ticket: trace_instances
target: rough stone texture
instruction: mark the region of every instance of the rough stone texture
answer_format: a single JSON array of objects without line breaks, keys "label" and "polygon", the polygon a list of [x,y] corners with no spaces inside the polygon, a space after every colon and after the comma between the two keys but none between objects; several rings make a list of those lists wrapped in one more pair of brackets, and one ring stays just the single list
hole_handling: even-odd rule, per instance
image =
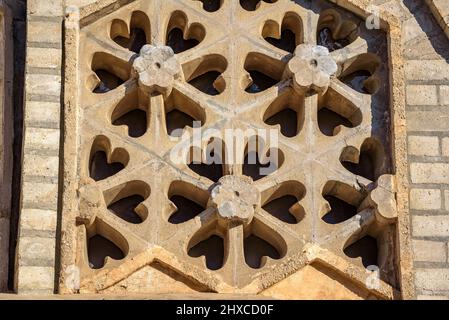
[{"label": "rough stone texture", "polygon": [[418,210],[439,210],[441,207],[441,191],[436,189],[411,189],[410,194],[410,208]]},{"label": "rough stone texture", "polygon": [[13,132],[12,121],[13,117],[12,104],[12,75],[13,71],[12,40],[12,23],[11,12],[4,2],[0,0],[0,293],[7,290],[8,273],[9,235],[11,211],[12,162],[12,154]]},{"label": "rough stone texture", "polygon": [[215,187],[214,186],[211,192],[210,203],[209,205],[216,208],[216,212],[218,216],[219,221],[225,226],[232,223],[241,223],[245,226],[249,225],[253,220],[256,210],[260,210],[261,203],[261,196],[259,191],[253,184],[252,177],[228,175],[221,178]]},{"label": "rough stone texture", "polygon": [[[396,18],[383,11],[383,30],[368,30],[359,18],[326,1],[314,1],[311,9],[286,0],[261,4],[253,10],[236,2],[223,2],[219,11],[207,13],[201,2],[153,1],[136,1],[122,7],[107,7],[115,1],[99,1],[81,8],[67,7],[65,55],[65,84],[64,191],[62,204],[61,293],[153,293],[152,278],[160,279],[160,294],[173,287],[173,277],[198,291],[255,294],[271,296],[281,295],[294,287],[306,288],[311,285],[301,273],[317,273],[324,290],[335,273],[342,274],[341,287],[325,298],[395,298],[412,296],[406,191],[404,111],[404,77],[395,66],[401,64],[400,24]],[[244,162],[246,146],[255,138],[250,136],[234,149],[235,158],[213,173],[200,165],[208,160],[203,153],[228,128],[239,129],[272,129],[279,134],[279,146],[267,137],[255,140],[260,147],[260,163],[272,162],[267,177],[252,173]],[[172,111],[182,112],[216,133],[197,145],[186,144],[176,160],[172,157],[177,145],[171,128],[181,129],[174,134],[184,136],[195,131],[184,124],[170,121]],[[288,108],[297,115],[293,130],[270,121]],[[182,75],[166,81],[164,63],[169,60],[181,65]],[[152,48],[171,45],[175,55],[156,61],[151,54]],[[357,0],[340,4],[365,17],[370,14],[365,5]],[[147,120],[141,133],[134,132],[135,120],[123,120],[132,112]],[[130,215],[124,215],[117,206],[134,197]],[[156,261],[171,274],[170,278],[158,277]],[[367,253],[376,255],[370,262],[380,268],[366,270]],[[377,247],[357,253],[355,248],[366,242]],[[183,163],[199,150],[200,162]],[[300,65],[309,67],[306,76],[297,72]],[[294,36],[289,41],[281,32],[288,29]],[[224,148],[229,155],[227,140],[213,152]],[[174,40],[176,31],[188,41]],[[325,28],[319,39],[321,47],[317,47],[317,33]],[[325,115],[342,119],[332,123]],[[215,260],[206,250],[220,254]],[[287,45],[274,41],[282,37]],[[182,286],[172,290],[190,291]],[[344,207],[336,217],[340,202]],[[278,205],[289,199],[282,210]],[[354,73],[364,72],[361,80]],[[394,154],[400,163],[392,163]],[[401,90],[391,91],[390,84]]]},{"label": "rough stone texture", "polygon": [[[440,156],[440,138],[433,136],[428,137],[422,136],[408,136],[408,147],[409,147],[408,151],[410,155],[417,156]],[[445,145],[444,147],[445,142],[443,140],[443,153],[444,155]]]},{"label": "rough stone texture", "polygon": [[56,234],[59,185],[59,155],[61,94],[62,54],[62,24],[63,0],[42,1],[36,0],[29,0],[27,4],[27,17],[28,23],[25,86],[25,103],[23,149],[22,177],[20,207],[21,208],[17,240],[14,285],[15,291],[20,294],[33,295],[51,294],[55,291],[54,284],[58,269],[57,265]]},{"label": "rough stone texture", "polygon": [[139,57],[134,60],[133,65],[133,70],[136,74],[135,75],[138,79],[140,88],[147,94],[151,95],[155,92],[159,92],[167,96],[171,94],[174,81],[182,76],[181,66],[176,58],[172,48],[167,46],[160,46],[144,45],[140,51]]},{"label": "rough stone texture", "polygon": [[[363,299],[390,298],[444,299],[448,297],[449,243],[449,134],[448,127],[449,49],[448,8],[447,0],[390,0],[371,1],[380,9],[381,25],[391,46],[374,45],[366,29],[357,40],[353,32],[359,20],[338,9],[307,17],[289,1],[280,0],[273,4],[262,1],[255,11],[237,10],[235,27],[219,26],[230,10],[228,2],[217,12],[207,12],[200,1],[189,1],[179,9],[179,1],[147,1],[147,7],[139,7],[140,0],[121,7],[116,0],[66,0],[67,14],[64,46],[62,42],[62,0],[29,0],[25,127],[22,195],[19,242],[17,253],[16,289],[20,294],[95,293],[102,295],[181,294],[188,296],[209,291],[293,299]],[[174,142],[168,138],[166,123],[171,111],[181,111],[208,128],[267,128],[284,129],[275,116],[288,106],[299,116],[291,137],[280,137],[280,152],[270,176],[244,185],[262,198],[260,203],[242,195],[241,189],[223,182],[224,193],[215,184],[219,178],[169,160]],[[171,84],[150,83],[132,66],[140,51],[134,46],[140,42],[153,45],[166,45],[166,35],[176,27],[181,31],[167,39],[174,47],[174,61],[183,67]],[[367,272],[360,259],[350,259],[342,249],[366,235],[377,238],[381,282],[372,289],[375,272]],[[307,25],[330,28],[320,36],[332,50],[322,68],[321,58],[299,52],[303,42],[315,45],[316,33],[306,29],[301,33],[300,20],[284,12],[297,10]],[[225,265],[219,269],[199,251],[189,256],[188,251],[212,235],[224,239]],[[259,269],[249,268],[243,242],[251,234],[271,245],[271,253],[259,260]],[[312,123],[322,121],[310,111],[318,105],[336,113],[347,121],[328,128],[324,137]],[[334,197],[356,208],[353,218],[323,226],[334,203]],[[355,176],[335,160],[358,163],[367,155],[386,162],[382,165],[374,161],[375,172],[368,177],[361,167]],[[59,166],[61,89],[65,83],[64,172]],[[266,205],[287,195],[293,199],[284,215],[263,215]],[[367,1],[333,1],[366,19],[370,12]],[[351,74],[358,68],[370,74],[362,82],[364,93],[346,89],[347,83],[358,84]],[[233,223],[225,223],[228,212],[216,214],[227,201],[241,204],[242,214],[231,214]],[[89,243],[106,240],[115,247],[98,259]],[[120,201],[135,195],[138,200],[126,215],[120,215]],[[241,163],[223,167],[221,172],[234,177],[245,173]],[[176,213],[184,208],[205,210],[189,221]],[[139,136],[132,126],[138,119],[146,119],[147,132]],[[216,73],[209,87],[195,78],[209,71]],[[293,47],[285,47],[284,29],[293,30]],[[363,141],[372,135],[381,143],[382,152]],[[283,83],[266,85],[255,70]],[[156,76],[163,60],[144,70]],[[295,72],[294,62],[311,70],[303,75]],[[231,41],[218,41],[215,34],[232,34]],[[362,105],[382,105],[391,110],[370,110]],[[61,79],[62,49],[65,54],[65,79]],[[309,150],[328,150],[329,145],[346,152],[318,152]],[[192,128],[180,128],[174,135],[192,133]],[[112,171],[101,172],[101,159]],[[318,13],[323,11],[321,1],[314,1]],[[310,149],[294,147],[312,141]],[[213,202],[213,190],[219,191],[219,201]],[[270,22],[258,27],[259,18],[265,22],[268,14]],[[59,223],[64,237],[60,240],[57,229]],[[179,196],[194,201],[187,206]],[[307,180],[302,168],[315,179]],[[154,12],[167,21],[152,18]],[[58,203],[63,219],[58,221]],[[308,161],[325,165],[307,166]],[[127,113],[138,112],[126,121]],[[239,37],[252,39],[241,43]],[[179,46],[182,36],[188,40]],[[309,218],[318,212],[318,220]],[[207,143],[195,147],[206,149]],[[284,42],[275,42],[282,35]],[[278,97],[285,97],[270,105]]]},{"label": "rough stone texture", "polygon": [[415,255],[415,261],[420,262],[440,262],[445,263],[447,259],[446,258],[446,252],[447,248],[446,243],[442,242],[421,240],[413,240],[413,247]]},{"label": "rough stone texture", "polygon": [[445,216],[433,216],[427,215],[429,216],[416,216],[412,217],[413,236],[418,237],[426,237],[447,238],[449,235],[449,219]]},{"label": "rough stone texture", "polygon": [[334,77],[338,70],[338,66],[334,58],[330,56],[329,49],[326,47],[318,45],[306,44],[300,44],[295,50],[294,57],[289,62],[285,71],[285,78],[293,78],[293,88],[298,91],[305,93],[312,89],[324,94],[328,89],[332,77]]},{"label": "rough stone texture", "polygon": [[[404,40],[406,61],[405,66],[408,88],[413,88],[408,92],[407,123],[409,135],[409,158],[412,187],[411,196],[412,230],[414,241],[417,299],[441,299],[449,296],[447,273],[449,265],[443,252],[449,241],[449,208],[447,199],[448,179],[446,175],[449,151],[448,139],[449,135],[448,128],[447,99],[446,88],[449,82],[449,42],[438,24],[444,27],[448,36],[447,20],[441,18],[448,15],[449,1],[427,0],[430,9],[418,1],[403,1],[408,12],[404,18],[409,36]],[[417,137],[421,137],[421,146],[419,149]],[[435,15],[436,19],[431,18],[431,12]]]}]

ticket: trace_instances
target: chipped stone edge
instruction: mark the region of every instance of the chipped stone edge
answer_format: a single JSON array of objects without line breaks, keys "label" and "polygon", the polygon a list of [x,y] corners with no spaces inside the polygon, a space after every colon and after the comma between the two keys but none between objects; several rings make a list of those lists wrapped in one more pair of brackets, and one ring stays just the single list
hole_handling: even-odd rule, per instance
[{"label": "chipped stone edge", "polygon": [[[381,28],[389,32],[391,82],[392,128],[392,134],[394,161],[396,172],[398,220],[397,234],[398,238],[398,263],[400,267],[400,294],[392,298],[407,299],[416,299],[413,277],[413,258],[411,248],[408,184],[408,168],[406,134],[405,99],[405,75],[403,66],[402,29],[402,22],[388,11],[383,10],[380,14],[381,22]],[[90,23],[90,19],[97,13],[104,15],[135,0],[128,0],[124,2],[119,0],[100,0],[81,8],[71,7],[66,20],[65,31],[66,37],[64,46],[66,59],[65,72],[65,102],[64,165],[64,172],[62,225],[63,235],[61,253],[61,265],[72,265],[76,260],[76,253],[71,246],[75,243],[76,233],[71,223],[77,214],[76,209],[75,195],[77,187],[76,177],[77,165],[75,158],[77,147],[77,106],[78,100],[76,86],[78,82],[77,59],[79,31],[80,27]],[[365,19],[371,14],[369,10],[370,4],[368,0],[328,0]],[[71,294],[64,285],[64,275],[62,272],[59,284],[59,293]]]},{"label": "chipped stone edge", "polygon": [[[38,25],[43,30],[61,30],[59,41],[54,42],[55,36],[52,32],[31,33],[27,32],[27,60],[25,76],[24,110],[23,159],[21,177],[21,191],[19,225],[15,261],[14,290],[20,295],[50,295],[54,294],[56,273],[58,268],[56,249],[58,240],[57,223],[59,188],[60,117],[62,86],[62,28],[64,0],[55,0],[50,3],[46,1],[29,0],[27,8],[27,28],[30,29]],[[50,104],[54,107],[48,114],[43,114]],[[40,108],[33,112],[32,108]],[[41,118],[46,118],[43,123]]]},{"label": "chipped stone edge", "polygon": [[444,10],[440,5],[435,2],[435,0],[425,0],[431,11],[438,23],[441,27],[448,38],[449,38],[449,9]]}]

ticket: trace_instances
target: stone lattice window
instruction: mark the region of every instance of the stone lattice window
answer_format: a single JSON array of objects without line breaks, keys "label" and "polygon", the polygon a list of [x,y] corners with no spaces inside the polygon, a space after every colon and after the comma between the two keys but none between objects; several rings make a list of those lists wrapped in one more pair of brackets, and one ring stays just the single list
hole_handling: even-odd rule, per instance
[{"label": "stone lattice window", "polygon": [[[317,285],[293,276],[311,268],[336,279],[352,294],[362,297],[392,298],[401,284],[397,234],[398,228],[391,121],[390,57],[387,31],[368,30],[363,19],[326,1],[253,0],[151,1],[136,0],[120,7],[108,7],[92,13],[72,13],[67,22],[65,168],[61,285],[63,292],[142,293],[182,293],[195,291],[276,295],[289,287],[284,280],[289,276],[295,288]],[[277,146],[269,139],[251,136],[230,148],[224,136],[227,129],[267,129],[279,133]],[[179,139],[194,132],[194,121],[203,131],[214,129],[213,133],[198,145],[184,145],[184,163],[172,161],[173,150],[179,147]],[[233,152],[235,161],[207,163],[206,155],[226,157]],[[257,156],[247,152],[252,142],[259,147]],[[188,161],[196,153],[203,157],[201,162]],[[259,169],[268,167],[268,175],[261,174]]]}]

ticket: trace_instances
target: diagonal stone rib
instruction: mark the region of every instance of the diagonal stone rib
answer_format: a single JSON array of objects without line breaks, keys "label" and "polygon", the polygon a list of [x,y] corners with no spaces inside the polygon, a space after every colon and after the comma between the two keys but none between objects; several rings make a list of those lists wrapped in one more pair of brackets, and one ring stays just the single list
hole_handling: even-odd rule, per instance
[{"label": "diagonal stone rib", "polygon": [[338,230],[328,235],[325,235],[320,238],[318,242],[326,247],[338,247],[342,249],[341,254],[343,254],[343,250],[346,243],[352,238],[357,238],[363,236],[367,232],[368,228],[374,224],[376,220],[375,213],[373,209],[367,209],[360,212],[355,216],[349,220],[343,223],[339,226]]},{"label": "diagonal stone rib", "polygon": [[349,45],[341,49],[332,52],[331,55],[334,59],[340,66],[354,58],[360,55],[368,52],[368,44],[366,40],[360,37],[359,36],[356,40]]},{"label": "diagonal stone rib", "polygon": [[131,51],[120,46],[111,40],[106,40],[106,41],[98,39],[95,35],[89,33],[86,39],[86,45],[91,45],[94,52],[104,52],[113,56],[129,64],[137,55],[137,54]]}]

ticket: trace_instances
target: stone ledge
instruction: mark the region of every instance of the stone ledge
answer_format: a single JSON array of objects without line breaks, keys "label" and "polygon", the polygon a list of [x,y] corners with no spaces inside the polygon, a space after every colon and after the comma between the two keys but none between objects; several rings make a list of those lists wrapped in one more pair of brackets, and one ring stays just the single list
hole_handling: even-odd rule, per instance
[{"label": "stone ledge", "polygon": [[0,300],[82,300],[139,300],[153,301],[162,300],[207,300],[211,301],[232,300],[238,301],[253,300],[260,300],[264,301],[277,300],[277,299],[256,295],[220,294],[199,293],[197,294],[163,294],[159,295],[153,294],[144,294],[140,295],[136,294],[132,294],[124,296],[122,295],[82,295],[84,294],[76,295],[52,295],[47,293],[37,297],[31,293],[30,295],[25,289],[23,295],[7,294],[0,294]]}]

